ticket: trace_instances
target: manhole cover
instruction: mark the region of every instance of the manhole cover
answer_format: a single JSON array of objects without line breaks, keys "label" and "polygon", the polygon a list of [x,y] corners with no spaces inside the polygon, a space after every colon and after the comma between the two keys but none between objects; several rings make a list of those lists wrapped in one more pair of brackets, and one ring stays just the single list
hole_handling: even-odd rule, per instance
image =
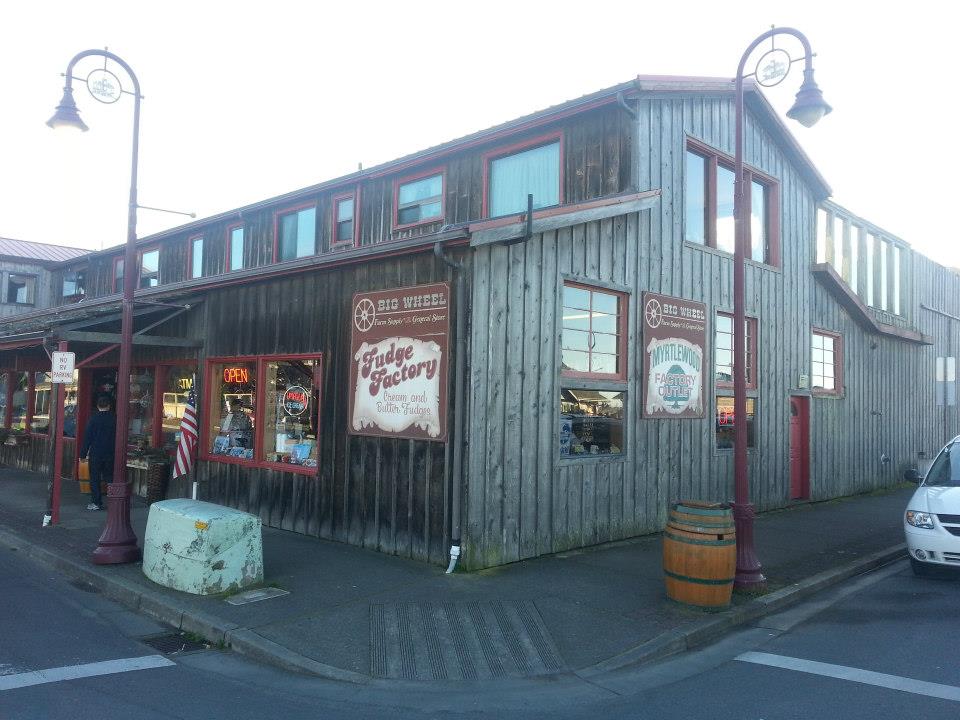
[{"label": "manhole cover", "polygon": [[162,654],[167,655],[179,654],[201,650],[209,649],[210,645],[204,642],[193,639],[184,633],[174,633],[142,638],[140,641],[156,650]]}]

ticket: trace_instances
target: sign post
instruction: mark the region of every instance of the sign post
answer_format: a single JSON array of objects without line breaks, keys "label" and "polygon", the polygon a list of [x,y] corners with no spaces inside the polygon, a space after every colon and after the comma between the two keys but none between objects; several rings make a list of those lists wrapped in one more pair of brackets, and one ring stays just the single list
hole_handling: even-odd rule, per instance
[{"label": "sign post", "polygon": [[67,345],[66,341],[59,341],[58,350],[52,353],[52,359],[51,382],[56,386],[55,399],[51,404],[50,413],[50,421],[51,429],[54,434],[54,453],[52,485],[48,515],[50,519],[44,518],[44,525],[59,523],[63,444],[64,384],[72,384],[75,366],[75,353],[66,351]]}]

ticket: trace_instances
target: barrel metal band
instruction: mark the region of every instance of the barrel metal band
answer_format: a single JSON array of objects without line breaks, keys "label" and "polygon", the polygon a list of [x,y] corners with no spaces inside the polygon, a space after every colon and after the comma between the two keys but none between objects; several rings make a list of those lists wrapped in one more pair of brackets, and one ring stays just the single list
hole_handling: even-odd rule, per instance
[{"label": "barrel metal band", "polygon": [[698,584],[713,585],[717,586],[731,584],[735,578],[732,577],[728,579],[715,579],[693,578],[673,573],[667,570],[664,570],[664,574],[669,577],[676,580]]},{"label": "barrel metal band", "polygon": [[691,514],[710,516],[730,516],[732,511],[728,508],[716,509],[699,508],[678,504],[672,506],[675,511]]},{"label": "barrel metal band", "polygon": [[734,528],[736,524],[732,521],[715,523],[708,522],[692,521],[688,522],[679,518],[673,517],[668,520],[668,525],[672,523],[677,524],[688,525],[702,527],[720,528],[725,527]]},{"label": "barrel metal band", "polygon": [[676,541],[688,544],[699,545],[723,546],[736,545],[736,539],[728,540],[698,540],[674,535],[667,531],[665,531],[664,536]]}]

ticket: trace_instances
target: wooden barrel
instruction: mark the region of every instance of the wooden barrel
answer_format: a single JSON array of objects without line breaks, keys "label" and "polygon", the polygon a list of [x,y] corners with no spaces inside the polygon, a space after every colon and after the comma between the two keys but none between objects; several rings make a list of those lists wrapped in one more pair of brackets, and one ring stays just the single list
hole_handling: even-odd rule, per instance
[{"label": "wooden barrel", "polygon": [[667,593],[670,598],[681,603],[708,608],[724,608],[730,603],[736,566],[736,550],[735,527],[729,504],[682,501],[671,505],[663,542],[663,563]]}]

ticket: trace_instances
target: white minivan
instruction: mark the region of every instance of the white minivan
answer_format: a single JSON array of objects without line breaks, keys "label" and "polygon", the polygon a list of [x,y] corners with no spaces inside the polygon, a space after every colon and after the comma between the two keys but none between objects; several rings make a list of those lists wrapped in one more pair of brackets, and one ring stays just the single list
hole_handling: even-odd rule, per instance
[{"label": "white minivan", "polygon": [[920,483],[908,504],[904,517],[906,543],[914,573],[920,576],[933,565],[960,568],[960,435],[948,443],[935,459],[925,477],[916,470],[908,470],[905,474],[905,479]]}]

